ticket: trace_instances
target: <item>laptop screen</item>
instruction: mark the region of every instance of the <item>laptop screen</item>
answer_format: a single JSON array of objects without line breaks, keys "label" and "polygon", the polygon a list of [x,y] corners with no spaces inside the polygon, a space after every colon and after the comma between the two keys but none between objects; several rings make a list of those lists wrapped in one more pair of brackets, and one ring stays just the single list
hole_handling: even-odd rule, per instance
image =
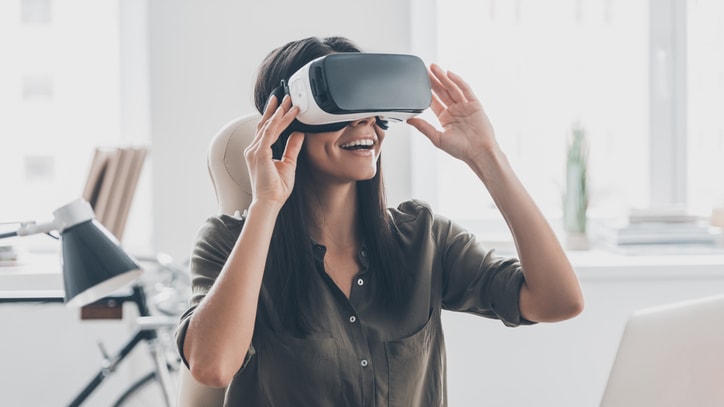
[{"label": "laptop screen", "polygon": [[673,406],[724,406],[724,295],[720,295],[637,311],[630,317],[622,336],[600,407],[654,406],[659,407]]}]

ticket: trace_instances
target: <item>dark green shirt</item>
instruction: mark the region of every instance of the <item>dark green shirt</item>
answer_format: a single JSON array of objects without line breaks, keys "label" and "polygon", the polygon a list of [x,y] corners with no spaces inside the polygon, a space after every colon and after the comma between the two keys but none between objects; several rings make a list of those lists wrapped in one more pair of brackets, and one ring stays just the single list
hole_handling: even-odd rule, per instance
[{"label": "dark green shirt", "polygon": [[[447,405],[445,346],[441,324],[441,309],[461,311],[499,319],[508,327],[529,323],[521,318],[518,303],[520,290],[524,277],[517,259],[496,257],[492,250],[487,250],[468,232],[448,219],[434,214],[427,206],[417,201],[408,201],[389,211],[400,234],[402,257],[414,274],[409,301],[392,311],[375,301],[376,282],[371,277],[367,252],[363,248],[359,254],[361,270],[354,279],[349,300],[324,271],[325,247],[314,243],[315,256],[318,272],[313,283],[321,287],[323,305],[316,310],[322,325],[315,333],[304,338],[281,334],[274,312],[264,312],[274,301],[265,289],[261,289],[256,326],[251,347],[243,364],[227,389],[226,406],[323,407],[364,406],[386,407],[409,406],[431,407]],[[181,351],[190,316],[214,283],[241,231],[243,219],[222,215],[208,220],[200,231],[193,251],[191,267],[193,291],[189,309],[183,314],[177,334],[177,343]]]}]

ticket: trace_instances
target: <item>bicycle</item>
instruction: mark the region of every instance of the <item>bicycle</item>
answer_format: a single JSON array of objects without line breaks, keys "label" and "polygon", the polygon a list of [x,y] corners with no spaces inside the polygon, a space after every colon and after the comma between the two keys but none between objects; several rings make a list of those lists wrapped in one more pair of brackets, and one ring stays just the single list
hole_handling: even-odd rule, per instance
[{"label": "bicycle", "polygon": [[[184,267],[175,264],[168,255],[159,254],[155,259],[139,258],[140,262],[153,262],[159,266],[155,273],[149,273],[132,287],[132,292],[128,295],[106,297],[93,304],[97,306],[119,307],[129,302],[136,306],[138,313],[136,320],[137,330],[116,354],[109,356],[102,344],[99,345],[103,358],[102,366],[96,374],[70,403],[68,407],[78,407],[97,389],[100,384],[114,372],[119,364],[142,342],[146,342],[152,359],[154,368],[134,382],[121,394],[112,406],[116,407],[147,406],[174,406],[177,380],[176,375],[181,362],[173,338],[173,332],[177,325],[179,315],[185,310],[187,294],[182,290],[190,288],[190,283]],[[153,292],[148,296],[147,291]]]},{"label": "bicycle", "polygon": [[[141,263],[156,265],[144,273],[132,286],[129,294],[107,296],[87,306],[94,309],[119,310],[127,303],[134,304],[138,312],[136,320],[137,329],[119,351],[110,356],[101,342],[98,344],[103,357],[100,369],[67,406],[72,407],[81,406],[100,385],[115,372],[118,367],[140,343],[145,342],[153,363],[153,369],[139,378],[123,391],[112,406],[117,407],[163,406],[174,407],[177,382],[176,375],[181,363],[173,336],[180,315],[185,310],[190,292],[190,279],[186,270],[187,266],[174,263],[169,255],[160,254],[153,258],[136,258]],[[42,297],[0,299],[0,303],[63,303],[65,298],[52,296]]]}]

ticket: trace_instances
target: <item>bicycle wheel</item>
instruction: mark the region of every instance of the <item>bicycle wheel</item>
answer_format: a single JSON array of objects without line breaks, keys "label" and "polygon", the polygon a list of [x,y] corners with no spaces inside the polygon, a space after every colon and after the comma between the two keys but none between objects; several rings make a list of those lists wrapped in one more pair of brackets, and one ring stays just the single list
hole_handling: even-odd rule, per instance
[{"label": "bicycle wheel", "polygon": [[[116,407],[154,407],[165,406],[161,383],[157,380],[156,371],[151,371],[134,383],[121,395],[113,406]],[[178,375],[177,371],[170,371],[172,385],[177,387],[178,379]],[[175,406],[175,398],[178,390],[174,387],[171,394],[172,399],[171,402]]]}]

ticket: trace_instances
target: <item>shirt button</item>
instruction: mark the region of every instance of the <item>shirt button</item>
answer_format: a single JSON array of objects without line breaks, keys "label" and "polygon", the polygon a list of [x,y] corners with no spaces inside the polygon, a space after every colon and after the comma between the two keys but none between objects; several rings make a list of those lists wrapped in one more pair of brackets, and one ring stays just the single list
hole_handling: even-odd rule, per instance
[{"label": "shirt button", "polygon": [[365,251],[364,249],[360,251],[360,255],[363,257],[366,257],[367,255],[366,249]]},{"label": "shirt button", "polygon": [[368,366],[368,361],[366,359],[362,359],[360,363],[362,367],[364,367]]},{"label": "shirt button", "polygon": [[364,284],[364,280],[361,278],[357,280],[357,285],[359,286],[363,286]]},{"label": "shirt button", "polygon": [[349,317],[349,321],[350,323],[354,323],[356,321],[356,317],[353,315]]}]

